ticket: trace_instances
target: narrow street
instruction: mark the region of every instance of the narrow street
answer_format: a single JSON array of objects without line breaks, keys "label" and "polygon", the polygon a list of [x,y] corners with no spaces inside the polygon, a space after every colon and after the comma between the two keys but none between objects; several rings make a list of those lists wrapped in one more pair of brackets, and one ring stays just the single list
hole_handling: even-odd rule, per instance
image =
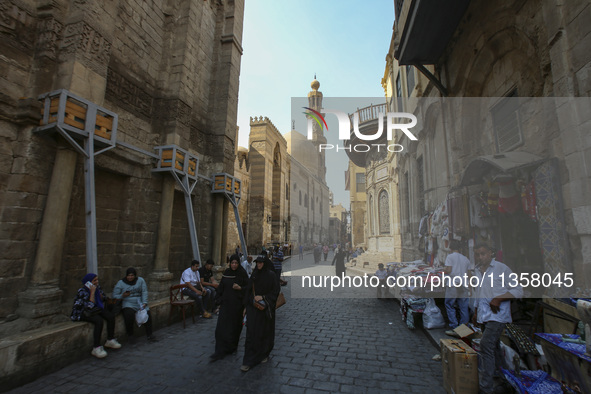
[{"label": "narrow street", "polygon": [[410,331],[400,319],[397,302],[393,300],[363,299],[314,299],[292,298],[290,288],[297,279],[291,273],[322,271],[324,275],[331,273],[330,260],[314,266],[311,253],[300,262],[297,255],[292,263],[288,259],[284,267],[289,284],[283,288],[288,303],[278,311],[275,347],[270,362],[255,367],[246,373],[239,371],[243,352],[244,330],[238,353],[215,363],[209,363],[209,355],[213,353],[216,316],[209,320],[199,318],[194,325],[189,319],[186,330],[179,322],[155,332],[160,342],[149,344],[143,337],[133,346],[123,343],[121,350],[110,350],[107,359],[88,358],[12,391],[12,393],[54,392],[147,393],[163,392],[270,393],[306,393],[329,392],[355,393],[400,392],[443,393],[441,363],[430,360],[437,352],[421,330]]}]

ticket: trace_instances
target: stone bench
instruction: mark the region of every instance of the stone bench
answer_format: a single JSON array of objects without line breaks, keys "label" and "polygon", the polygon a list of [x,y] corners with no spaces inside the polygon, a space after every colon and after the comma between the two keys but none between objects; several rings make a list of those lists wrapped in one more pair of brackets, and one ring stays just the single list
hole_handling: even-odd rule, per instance
[{"label": "stone bench", "polygon": [[[34,380],[40,376],[57,370],[72,363],[91,356],[93,340],[93,323],[66,321],[48,325],[38,329],[21,332],[4,338],[0,340],[0,391],[8,390]],[[167,324],[170,307],[168,298],[155,301],[150,303],[150,309],[153,321],[153,327],[155,331]],[[116,315],[115,337],[123,343],[122,349],[114,351],[125,351],[126,333],[122,314]],[[134,331],[134,336],[145,336],[145,328],[135,326]],[[101,343],[106,340],[106,323],[103,328]],[[180,321],[179,313],[172,315],[175,322]]]}]

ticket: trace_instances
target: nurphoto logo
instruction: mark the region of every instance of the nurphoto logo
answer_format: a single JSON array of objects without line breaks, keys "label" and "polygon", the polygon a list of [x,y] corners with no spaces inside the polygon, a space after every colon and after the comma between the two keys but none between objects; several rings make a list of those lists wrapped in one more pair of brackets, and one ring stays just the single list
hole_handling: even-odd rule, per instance
[{"label": "nurphoto logo", "polygon": [[[395,130],[401,130],[411,141],[418,141],[417,137],[409,130],[413,127],[417,125],[417,120],[416,116],[410,113],[398,112],[379,113],[377,123],[377,131],[373,134],[362,134],[359,129],[359,112],[353,113],[353,133],[356,139],[363,141],[374,141],[379,139],[382,135],[384,131],[384,116],[386,116],[386,136],[388,141],[393,140],[393,134]],[[343,146],[331,144],[319,144],[319,151],[335,149],[336,151],[343,150],[359,152],[367,152],[373,148],[379,152],[381,148],[385,148],[390,152],[402,152],[403,146],[399,144],[370,144],[356,143]],[[323,114],[334,114],[337,118],[339,131],[338,136],[339,140],[345,141],[351,139],[351,126],[349,115],[342,111],[322,108]],[[313,140],[313,133],[314,121],[317,123],[321,130],[325,128],[328,132],[328,126],[322,113],[307,107],[302,107],[310,112],[303,112],[307,117],[307,140]],[[411,121],[404,123],[397,123],[405,120]]]}]

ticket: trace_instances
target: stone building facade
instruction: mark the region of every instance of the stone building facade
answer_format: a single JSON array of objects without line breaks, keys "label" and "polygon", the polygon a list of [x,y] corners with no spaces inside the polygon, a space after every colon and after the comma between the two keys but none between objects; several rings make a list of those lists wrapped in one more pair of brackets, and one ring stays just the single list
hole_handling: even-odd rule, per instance
[{"label": "stone building facade", "polygon": [[262,246],[267,246],[268,243],[284,242],[288,239],[289,195],[289,189],[291,162],[287,149],[287,142],[271,121],[266,117],[251,118],[250,126],[249,149],[248,158],[250,166],[250,190],[248,210],[248,228],[247,246],[250,251],[260,250]]},{"label": "stone building facade", "polygon": [[[329,213],[329,191],[325,178],[326,168],[324,154],[319,152],[318,145],[326,142],[322,129],[314,126],[314,137],[311,141],[295,129],[282,135],[269,118],[260,116],[250,120],[249,150],[240,146],[234,166],[234,175],[243,181],[243,196],[239,209],[249,254],[258,254],[263,246],[268,247],[274,244],[291,244],[292,248],[297,248],[301,244],[308,246],[317,243],[328,241]],[[321,84],[315,79],[311,84],[312,88],[308,96],[310,108],[320,111],[322,103],[322,94],[318,89]],[[232,253],[239,242],[235,220],[231,217],[228,233],[228,254]]]},{"label": "stone building facade", "polygon": [[[419,123],[412,130],[419,140],[413,141],[400,133],[390,142],[404,145],[404,153],[390,153],[383,163],[370,164],[368,178],[374,178],[383,164],[387,166],[388,182],[396,186],[397,202],[390,207],[401,229],[392,235],[399,238],[401,260],[423,259],[440,265],[447,254],[449,239],[463,240],[468,255],[474,242],[485,240],[493,243],[517,272],[572,273],[576,284],[560,293],[557,288],[546,290],[547,294],[557,296],[575,292],[576,287],[591,288],[589,250],[591,216],[588,156],[591,146],[588,138],[591,83],[591,31],[586,23],[591,15],[591,5],[588,1],[558,2],[512,1],[501,4],[479,1],[467,2],[453,10],[432,5],[413,9],[413,2],[396,0],[396,21],[383,82],[388,111],[415,113]],[[438,15],[438,25],[428,29],[434,35],[424,34],[429,15]]]},{"label": "stone building facade", "polygon": [[365,168],[357,165],[352,161],[350,161],[346,176],[347,180],[345,189],[350,191],[351,230],[351,246],[354,248],[360,247],[367,248],[367,212],[366,173]]},{"label": "stone building facade", "polygon": [[[240,0],[210,0],[142,2],[123,0],[105,2],[62,0],[47,2],[9,0],[1,3],[0,119],[0,318],[13,321],[4,325],[0,337],[38,327],[51,331],[49,323],[68,321],[72,300],[87,269],[85,186],[84,156],[58,131],[37,133],[43,107],[38,96],[61,89],[117,115],[116,139],[111,149],[95,156],[94,177],[98,274],[105,290],[109,291],[129,266],[134,266],[148,282],[152,299],[163,297],[193,257],[183,192],[170,173],[153,173],[155,146],[174,145],[199,158],[198,179],[192,198],[201,257],[219,259],[226,249],[225,220],[228,215],[228,205],[220,195],[212,195],[209,179],[216,172],[234,172],[237,104],[244,2]],[[2,375],[7,376],[22,368],[8,360]],[[14,340],[8,349],[14,357],[21,342]],[[99,150],[97,137],[81,138]]]}]

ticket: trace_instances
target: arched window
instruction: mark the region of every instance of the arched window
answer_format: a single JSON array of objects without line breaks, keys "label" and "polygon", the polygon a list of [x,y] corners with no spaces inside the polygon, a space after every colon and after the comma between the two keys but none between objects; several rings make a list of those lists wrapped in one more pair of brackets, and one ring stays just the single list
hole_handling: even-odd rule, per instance
[{"label": "arched window", "polygon": [[369,200],[368,209],[369,229],[369,235],[375,235],[374,224],[373,226],[374,221],[373,196],[370,195]]},{"label": "arched window", "polygon": [[379,226],[380,234],[390,234],[390,222],[389,201],[388,194],[386,190],[382,190],[379,195],[378,204]]},{"label": "arched window", "polygon": [[302,193],[300,189],[299,194],[299,204],[301,207],[302,203]]}]

